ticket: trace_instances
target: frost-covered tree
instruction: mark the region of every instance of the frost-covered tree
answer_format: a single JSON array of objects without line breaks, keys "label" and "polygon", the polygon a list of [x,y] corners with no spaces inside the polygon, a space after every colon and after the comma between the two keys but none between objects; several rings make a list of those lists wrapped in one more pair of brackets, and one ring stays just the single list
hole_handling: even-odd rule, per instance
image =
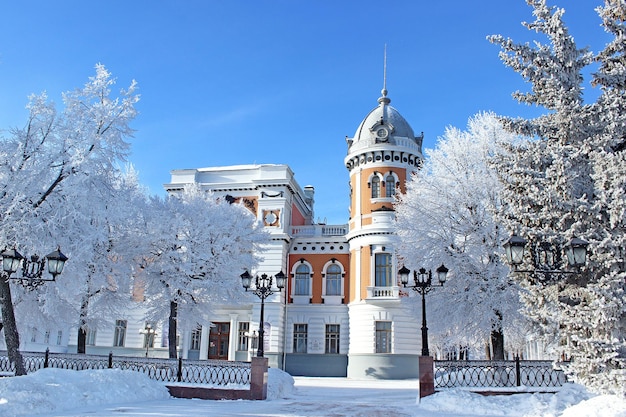
[{"label": "frost-covered tree", "polygon": [[[70,258],[67,279],[76,278],[71,272],[73,262],[86,261],[74,256],[74,249],[79,254],[81,242],[73,236],[75,223],[81,223],[83,217],[74,204],[84,186],[94,178],[108,171],[114,171],[117,163],[125,159],[129,149],[127,138],[133,135],[129,123],[136,116],[135,104],[138,100],[134,80],[127,90],[121,90],[119,98],[111,97],[111,88],[115,81],[103,65],[96,65],[96,76],[91,77],[84,87],[63,95],[64,109],[59,114],[54,104],[50,103],[46,94],[31,96],[28,106],[29,116],[25,127],[12,129],[0,141],[0,219],[2,223],[0,242],[7,247],[16,247],[24,252],[42,254],[59,244]],[[22,299],[33,298],[37,295],[23,293],[23,288],[0,279],[0,296],[6,344],[10,360],[16,367],[16,374],[20,375],[25,373],[19,348],[19,335],[13,314],[11,289]],[[38,306],[34,303],[23,303],[24,317],[28,317]],[[58,277],[58,287],[45,291],[61,291],[67,277],[63,274]]]},{"label": "frost-covered tree", "polygon": [[[63,282],[64,286],[56,297],[45,297],[49,299],[58,300],[64,305],[72,307],[72,317],[69,321],[74,322],[78,316],[77,353],[86,353],[86,339],[88,328],[95,329],[101,324],[107,324],[122,311],[128,308],[128,302],[131,292],[132,277],[141,245],[139,241],[143,224],[139,211],[146,198],[139,185],[136,173],[131,169],[124,173],[119,171],[106,173],[106,177],[84,188],[80,197],[74,200],[82,214],[83,221],[76,225],[75,236],[82,244],[73,251],[74,258],[79,258],[81,262],[74,262]],[[51,290],[59,290],[60,285],[47,288]]]},{"label": "frost-covered tree", "polygon": [[148,320],[154,322],[168,322],[169,358],[176,358],[176,336],[178,328],[189,330],[195,329],[198,325],[209,325],[211,313],[219,306],[230,305],[243,297],[240,275],[244,270],[255,267],[259,261],[257,255],[269,238],[250,211],[240,204],[230,204],[226,199],[217,197],[194,186],[188,186],[181,194],[171,195],[164,199],[155,197],[148,203],[146,237],[147,251],[144,256],[143,270],[138,277],[144,284]]},{"label": "frost-covered tree", "polygon": [[78,328],[77,353],[86,353],[86,331],[109,323],[120,311],[128,309],[133,272],[140,245],[138,241],[142,224],[139,210],[146,197],[138,184],[136,172],[130,167],[127,172],[118,171],[108,172],[103,176],[92,175],[90,182],[75,190],[71,198],[74,216],[63,223],[65,230],[63,247],[71,249],[72,262],[68,262],[62,276],[54,284],[41,286],[35,291],[19,291],[14,298],[15,309],[22,322],[62,326],[66,323],[76,323]]},{"label": "frost-covered tree", "polygon": [[429,316],[434,335],[454,346],[472,347],[480,351],[490,338],[494,359],[504,359],[504,334],[514,335],[522,330],[519,310],[518,287],[509,279],[507,266],[502,263],[502,243],[506,237],[506,230],[494,221],[494,212],[501,210],[499,192],[500,186],[496,173],[488,164],[489,159],[502,151],[503,145],[511,144],[516,137],[505,131],[493,113],[480,113],[469,120],[466,132],[449,126],[438,142],[435,150],[427,150],[427,158],[423,169],[412,176],[408,182],[406,194],[400,196],[396,208],[396,226],[401,242],[399,253],[405,264],[412,269],[425,265],[445,263],[452,275],[443,288],[431,293],[429,306],[432,312]]},{"label": "frost-covered tree", "polygon": [[[593,60],[592,54],[585,49],[578,49],[563,20],[564,10],[548,7],[545,0],[529,0],[536,21],[524,25],[548,38],[548,44],[520,45],[499,35],[488,38],[502,48],[500,55],[504,63],[520,73],[531,84],[532,92],[514,94],[520,102],[541,106],[548,111],[535,119],[504,119],[505,126],[512,131],[529,136],[532,140],[511,148],[495,165],[501,176],[505,209],[498,216],[510,232],[516,232],[532,242],[545,242],[561,248],[573,236],[589,241],[589,255],[587,265],[579,271],[538,284],[543,274],[528,275],[514,274],[528,290],[524,298],[527,314],[543,327],[545,335],[564,344],[563,351],[571,360],[569,370],[579,381],[596,390],[624,394],[626,385],[626,346],[624,341],[626,325],[624,266],[620,261],[620,249],[624,248],[624,106],[624,17],[626,13],[624,1],[609,1],[599,10],[605,28],[616,37],[597,58],[601,68],[593,79],[602,87],[602,95],[596,103],[586,105],[583,100],[582,72]],[[532,270],[535,266],[530,257],[525,267]]]}]

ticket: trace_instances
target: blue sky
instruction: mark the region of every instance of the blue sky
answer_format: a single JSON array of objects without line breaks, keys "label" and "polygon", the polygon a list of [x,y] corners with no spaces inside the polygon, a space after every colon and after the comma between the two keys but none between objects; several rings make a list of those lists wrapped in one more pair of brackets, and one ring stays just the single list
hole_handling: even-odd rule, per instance
[{"label": "blue sky", "polygon": [[[488,34],[501,34],[520,42],[543,40],[520,24],[534,19],[524,0],[373,1],[237,0],[147,0],[69,1],[25,0],[0,3],[0,130],[25,124],[27,95],[45,91],[60,105],[60,93],[83,85],[95,73],[94,64],[102,62],[117,79],[117,88],[127,87],[133,78],[138,81],[141,98],[130,160],[139,171],[141,180],[154,193],[163,193],[162,184],[169,182],[171,169],[258,163],[290,164],[301,186],[312,185],[316,188],[315,217],[335,224],[348,222],[348,173],[342,162],[347,150],[345,136],[352,137],[360,122],[377,103],[383,83],[383,50],[387,44],[387,87],[392,105],[407,119],[416,133],[425,132],[424,147],[433,148],[447,126],[464,128],[469,117],[488,109],[504,116],[530,116],[538,112],[511,99],[512,91],[527,89],[520,76],[502,64],[498,57],[499,48],[485,40]],[[608,40],[595,10],[602,0],[549,0],[549,4],[565,8],[565,21],[578,44],[599,51]],[[597,94],[589,87],[589,99]]]}]

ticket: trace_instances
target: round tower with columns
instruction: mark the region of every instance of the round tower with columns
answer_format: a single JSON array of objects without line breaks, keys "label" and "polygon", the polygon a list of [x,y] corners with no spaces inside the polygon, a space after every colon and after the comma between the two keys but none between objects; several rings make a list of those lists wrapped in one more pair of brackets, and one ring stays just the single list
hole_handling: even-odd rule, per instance
[{"label": "round tower with columns", "polygon": [[396,193],[404,192],[407,179],[420,168],[423,160],[422,147],[423,134],[416,136],[408,123],[391,104],[384,87],[378,104],[362,121],[356,131],[353,138],[346,138],[348,151],[344,161],[350,176],[350,214],[348,239],[350,251],[350,290],[348,302],[350,337],[348,356],[348,377],[405,378],[418,377],[417,358],[419,352],[418,323],[401,305],[400,299],[402,295],[397,276],[399,267],[396,255],[397,238],[394,232],[394,201]]}]

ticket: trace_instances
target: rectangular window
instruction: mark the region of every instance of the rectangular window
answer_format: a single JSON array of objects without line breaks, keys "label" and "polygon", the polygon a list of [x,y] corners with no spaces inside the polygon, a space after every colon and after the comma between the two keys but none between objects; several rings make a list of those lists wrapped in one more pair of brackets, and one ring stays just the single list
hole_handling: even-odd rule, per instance
[{"label": "rectangular window", "polygon": [[307,342],[308,324],[294,324],[293,343],[293,353],[307,353]]},{"label": "rectangular window", "polygon": [[59,330],[57,334],[57,345],[61,345],[62,343],[62,338],[63,334],[62,330]]},{"label": "rectangular window", "polygon": [[95,346],[96,334],[96,330],[91,328],[89,328],[87,329],[86,340],[86,345],[93,346]]},{"label": "rectangular window", "polygon": [[[169,333],[167,328],[165,327],[161,333],[161,347],[169,347]],[[176,347],[180,347],[180,336],[178,333],[176,336]]]},{"label": "rectangular window", "polygon": [[201,339],[202,329],[203,328],[199,327],[198,328],[193,331],[192,330],[191,337],[190,350],[200,350]]},{"label": "rectangular window", "polygon": [[115,327],[113,346],[116,347],[123,347],[125,343],[125,338],[127,326],[127,320],[116,320]]},{"label": "rectangular window", "polygon": [[325,353],[330,354],[339,354],[340,334],[340,324],[326,324],[325,349]]},{"label": "rectangular window", "polygon": [[389,321],[376,321],[375,326],[375,331],[376,353],[391,353],[391,339],[392,323]]},{"label": "rectangular window", "polygon": [[45,334],[44,335],[44,344],[49,344],[50,338],[50,330],[46,330]]},{"label": "rectangular window", "polygon": [[36,343],[37,341],[37,337],[38,329],[35,327],[32,328],[31,338],[31,342]]},{"label": "rectangular window", "polygon": [[237,351],[247,351],[249,344],[249,322],[239,322],[238,333],[238,346]]},{"label": "rectangular window", "polygon": [[391,254],[385,253],[376,253],[375,256],[375,286],[380,287],[386,287],[393,286],[392,277],[392,259]]}]

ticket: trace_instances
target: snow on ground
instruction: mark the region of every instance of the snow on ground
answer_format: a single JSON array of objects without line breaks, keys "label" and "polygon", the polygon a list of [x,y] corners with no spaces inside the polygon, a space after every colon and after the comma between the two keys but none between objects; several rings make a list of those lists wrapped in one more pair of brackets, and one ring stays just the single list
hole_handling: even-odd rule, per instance
[{"label": "snow on ground", "polygon": [[142,374],[131,371],[108,370],[74,371],[48,368],[26,376],[0,378],[0,416],[80,417],[91,416],[144,417],[151,416],[172,417],[192,416],[249,417],[341,416],[384,417],[391,415],[398,417],[469,417],[486,416],[541,417],[626,417],[626,399],[613,396],[594,396],[578,385],[570,384],[553,394],[543,393],[523,393],[512,395],[484,396],[457,388],[443,391],[418,401],[417,380],[358,380],[343,378],[319,378],[293,377],[272,367],[269,372],[268,401],[218,401],[190,400],[171,398],[162,382],[152,381]]}]

